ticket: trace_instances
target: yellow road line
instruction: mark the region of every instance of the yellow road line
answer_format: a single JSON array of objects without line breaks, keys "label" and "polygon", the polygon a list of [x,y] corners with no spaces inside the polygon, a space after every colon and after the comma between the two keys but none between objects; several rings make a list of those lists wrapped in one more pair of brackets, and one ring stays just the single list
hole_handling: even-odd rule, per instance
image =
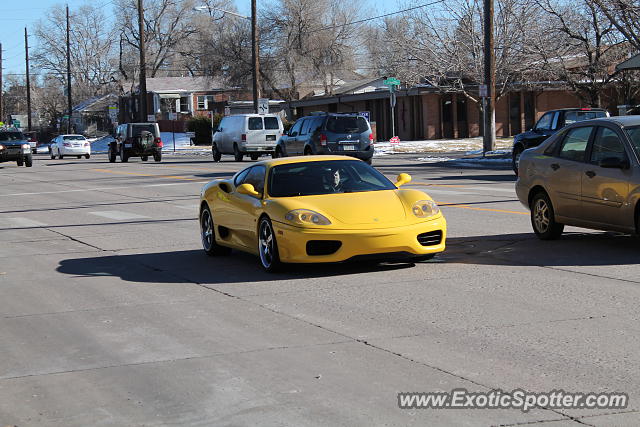
[{"label": "yellow road line", "polygon": [[205,182],[210,180],[208,179],[201,179],[184,177],[180,176],[166,175],[160,175],[148,174],[133,172],[114,171],[110,170],[100,169],[93,169],[94,171],[99,172],[114,174],[123,175],[128,175],[148,177],[158,178],[165,179],[171,179],[191,181],[200,182]]},{"label": "yellow road line", "polygon": [[505,213],[523,215],[529,215],[529,213],[525,212],[505,210],[498,209],[484,208],[474,207],[466,205],[461,205],[453,203],[442,203],[438,202],[438,205],[444,207],[450,207],[466,209],[472,210],[485,211],[501,213]]}]

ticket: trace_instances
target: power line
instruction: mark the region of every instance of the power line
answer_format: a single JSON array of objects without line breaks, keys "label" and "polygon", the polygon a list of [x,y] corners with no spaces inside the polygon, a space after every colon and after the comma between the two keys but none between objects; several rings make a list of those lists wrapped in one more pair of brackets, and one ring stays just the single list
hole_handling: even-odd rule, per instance
[{"label": "power line", "polygon": [[332,29],[336,29],[348,26],[370,21],[387,17],[408,12],[414,10],[438,4],[443,2],[446,0],[439,0],[432,2],[393,12],[385,14],[346,23],[337,25],[330,26],[310,31],[309,33],[313,33]]}]

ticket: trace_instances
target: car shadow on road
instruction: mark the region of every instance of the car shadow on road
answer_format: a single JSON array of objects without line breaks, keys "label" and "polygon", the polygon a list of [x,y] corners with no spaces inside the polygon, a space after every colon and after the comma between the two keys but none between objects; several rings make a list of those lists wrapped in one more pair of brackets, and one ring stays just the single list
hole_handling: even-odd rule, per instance
[{"label": "car shadow on road", "polygon": [[414,263],[390,263],[386,264],[372,263],[314,264],[287,264],[281,273],[267,273],[263,271],[256,256],[235,251],[229,256],[209,257],[201,250],[180,250],[167,252],[119,255],[69,259],[61,261],[57,269],[58,272],[76,277],[114,276],[131,282],[176,283],[219,284],[219,283],[268,282],[285,280],[352,275],[368,272],[389,271],[414,267]]},{"label": "car shadow on road", "polygon": [[561,267],[584,266],[613,266],[638,264],[640,258],[639,237],[618,233],[590,231],[582,232],[565,232],[560,239],[551,241],[541,241],[532,233],[486,235],[469,237],[451,238],[447,239],[447,251],[439,257],[442,262],[484,265],[538,266]]}]

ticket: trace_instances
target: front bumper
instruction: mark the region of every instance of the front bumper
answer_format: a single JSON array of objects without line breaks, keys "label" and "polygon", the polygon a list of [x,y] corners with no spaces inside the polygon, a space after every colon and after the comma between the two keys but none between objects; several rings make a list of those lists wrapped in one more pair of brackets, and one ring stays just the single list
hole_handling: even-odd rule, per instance
[{"label": "front bumper", "polygon": [[0,162],[15,161],[23,159],[27,156],[31,155],[31,148],[26,149],[20,148],[6,147],[0,151]]},{"label": "front bumper", "polygon": [[[413,256],[417,257],[441,252],[445,250],[446,234],[446,219],[441,215],[434,219],[407,226],[380,229],[326,230],[317,228],[307,229],[273,221],[281,261],[288,263],[316,263],[341,262],[370,255],[381,255],[378,259],[384,260],[386,254],[390,254],[390,260],[397,259],[396,254],[403,253],[409,257]],[[319,240],[340,241],[341,245],[337,251],[328,255],[307,255],[307,242]],[[442,238],[438,244],[425,246],[419,243],[417,236],[421,234],[436,231],[442,231]]]}]

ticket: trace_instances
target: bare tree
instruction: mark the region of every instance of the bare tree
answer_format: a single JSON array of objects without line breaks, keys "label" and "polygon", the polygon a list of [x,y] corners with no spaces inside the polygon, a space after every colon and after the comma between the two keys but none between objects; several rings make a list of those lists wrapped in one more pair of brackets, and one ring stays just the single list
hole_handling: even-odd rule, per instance
[{"label": "bare tree", "polygon": [[636,0],[592,0],[593,4],[597,6],[608,19],[610,22],[636,50],[640,50],[640,1]]},{"label": "bare tree", "polygon": [[[112,83],[116,80],[117,76],[115,57],[116,36],[114,31],[108,26],[104,25],[105,17],[102,11],[90,4],[86,4],[77,9],[72,11],[70,19],[71,27],[71,59],[73,70],[72,80],[74,85],[75,97],[78,100],[105,93],[110,90]],[[34,66],[56,78],[63,85],[66,78],[66,12],[64,6],[58,5],[48,10],[47,17],[36,24],[35,35],[37,43],[32,56]]]},{"label": "bare tree", "polygon": [[537,0],[537,3],[551,19],[546,20],[548,25],[543,37],[531,40],[529,47],[540,59],[539,64],[547,71],[558,79],[567,83],[577,96],[590,105],[598,107],[602,106],[602,96],[606,87],[618,77],[614,68],[616,63],[622,61],[626,54],[628,46],[623,43],[623,38],[614,26],[591,0],[577,0],[558,2],[551,0]]}]

